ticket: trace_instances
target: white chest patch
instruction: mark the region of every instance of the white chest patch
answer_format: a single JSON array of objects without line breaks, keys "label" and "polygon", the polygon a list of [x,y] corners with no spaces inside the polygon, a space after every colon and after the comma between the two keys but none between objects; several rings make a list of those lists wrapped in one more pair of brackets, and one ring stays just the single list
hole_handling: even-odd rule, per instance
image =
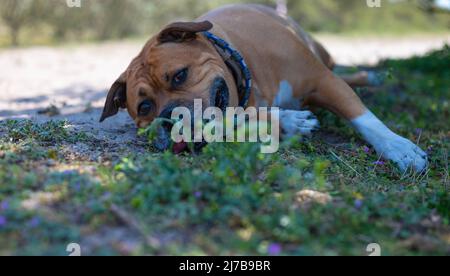
[{"label": "white chest patch", "polygon": [[403,172],[412,167],[419,172],[423,171],[427,166],[427,154],[420,149],[420,148],[410,141],[394,133],[371,112],[367,111],[365,114],[357,118],[352,121],[353,126],[360,132],[364,139],[374,147],[377,152],[385,158],[393,161],[398,164],[398,165]]},{"label": "white chest patch", "polygon": [[301,108],[302,103],[300,99],[298,99],[294,98],[293,88],[292,86],[288,81],[284,80],[280,84],[279,90],[273,102],[272,106],[282,108],[280,109],[293,110],[300,110]]}]

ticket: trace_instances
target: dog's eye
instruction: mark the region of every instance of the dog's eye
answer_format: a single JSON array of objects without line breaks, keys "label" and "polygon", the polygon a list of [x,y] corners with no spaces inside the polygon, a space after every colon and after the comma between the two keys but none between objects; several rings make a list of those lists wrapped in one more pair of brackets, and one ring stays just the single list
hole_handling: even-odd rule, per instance
[{"label": "dog's eye", "polygon": [[186,82],[188,75],[188,68],[185,68],[177,72],[174,76],[172,80],[172,85],[173,87],[177,87],[181,85],[185,82]]},{"label": "dog's eye", "polygon": [[139,105],[138,109],[138,113],[140,117],[144,117],[149,115],[152,111],[154,106],[152,101],[146,100]]}]

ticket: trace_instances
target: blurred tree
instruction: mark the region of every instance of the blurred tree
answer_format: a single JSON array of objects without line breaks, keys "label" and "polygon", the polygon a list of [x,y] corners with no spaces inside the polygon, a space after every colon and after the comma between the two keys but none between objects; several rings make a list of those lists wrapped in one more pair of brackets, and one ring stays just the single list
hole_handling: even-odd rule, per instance
[{"label": "blurred tree", "polygon": [[94,18],[95,24],[95,37],[102,40],[108,39],[129,37],[138,34],[142,23],[142,19],[144,15],[145,8],[144,2],[139,0],[105,0],[101,1],[90,2],[90,6],[94,12],[95,16]]},{"label": "blurred tree", "polygon": [[9,30],[12,45],[17,46],[19,43],[19,35],[21,30],[29,21],[30,16],[34,8],[35,2],[32,0],[3,0],[1,6],[0,15],[4,23]]},{"label": "blurred tree", "polygon": [[428,12],[450,12],[450,1],[448,0],[419,0],[419,4],[421,8]]},{"label": "blurred tree", "polygon": [[[47,6],[49,12],[45,18],[45,22],[52,28],[53,34],[53,38],[57,41],[62,41],[67,39],[73,36],[79,39],[82,35],[87,33],[89,29],[92,29],[92,19],[94,15],[92,10],[84,6],[81,8],[68,8],[65,1],[59,1],[51,0],[51,7],[49,3],[48,8]],[[83,5],[86,4],[82,1]]]},{"label": "blurred tree", "polygon": [[287,16],[288,13],[287,0],[276,0],[276,7],[277,11],[280,15]]},{"label": "blurred tree", "polygon": [[323,0],[172,0],[82,0],[82,8],[69,8],[65,0],[0,0],[0,37],[7,30],[11,43],[16,46],[19,42],[21,33],[26,36],[28,44],[33,44],[33,38],[39,37],[45,43],[58,41],[77,41],[119,39],[136,36],[149,36],[171,21],[191,20],[208,11],[222,5],[234,3],[257,3],[269,5],[276,8],[282,13],[286,12],[303,26],[306,30],[314,32],[350,32],[355,33],[368,32],[373,33],[390,32],[403,33],[409,30],[425,32],[439,30],[447,30],[450,25],[449,17],[443,14],[436,14],[421,12],[417,7],[419,2],[430,4],[436,2],[431,0],[399,0],[387,2],[383,1],[383,8],[368,8],[365,0],[347,0],[343,1]]}]

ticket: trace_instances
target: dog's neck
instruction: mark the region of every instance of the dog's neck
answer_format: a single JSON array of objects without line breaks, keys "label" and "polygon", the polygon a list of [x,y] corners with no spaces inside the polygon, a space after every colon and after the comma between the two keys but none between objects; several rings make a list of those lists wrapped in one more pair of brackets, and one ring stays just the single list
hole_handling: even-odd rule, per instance
[{"label": "dog's neck", "polygon": [[217,51],[222,58],[234,77],[238,89],[239,99],[239,106],[246,108],[248,104],[250,98],[252,87],[252,76],[249,68],[242,55],[227,42],[223,39],[209,32],[203,32],[204,36],[214,45]]}]

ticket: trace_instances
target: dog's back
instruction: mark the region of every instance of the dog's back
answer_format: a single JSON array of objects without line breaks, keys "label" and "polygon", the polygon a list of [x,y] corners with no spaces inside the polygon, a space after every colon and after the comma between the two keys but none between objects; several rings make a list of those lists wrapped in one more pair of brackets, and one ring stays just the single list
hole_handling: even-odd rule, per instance
[{"label": "dog's back", "polygon": [[202,19],[211,17],[216,18],[220,18],[220,14],[223,13],[227,14],[228,11],[234,14],[238,10],[244,13],[248,13],[250,17],[256,16],[258,12],[259,13],[276,21],[287,29],[291,32],[295,33],[304,45],[323,63],[330,69],[334,67],[334,62],[331,56],[323,46],[318,42],[301,27],[300,24],[290,17],[280,14],[274,9],[270,7],[264,5],[256,4],[235,4],[233,5],[229,5],[210,12],[204,15]]},{"label": "dog's back", "polygon": [[287,81],[292,86],[293,90],[301,94],[308,93],[311,89],[309,80],[324,74],[327,68],[321,60],[309,46],[314,41],[307,35],[302,37],[302,31],[298,24],[293,25],[289,20],[282,17],[273,9],[259,5],[239,5],[226,6],[212,11],[200,17],[199,21],[208,20],[214,24],[213,32],[223,38],[230,43],[243,54],[253,74],[254,84],[254,89],[262,93],[256,97],[262,102],[273,103],[282,82]]}]

